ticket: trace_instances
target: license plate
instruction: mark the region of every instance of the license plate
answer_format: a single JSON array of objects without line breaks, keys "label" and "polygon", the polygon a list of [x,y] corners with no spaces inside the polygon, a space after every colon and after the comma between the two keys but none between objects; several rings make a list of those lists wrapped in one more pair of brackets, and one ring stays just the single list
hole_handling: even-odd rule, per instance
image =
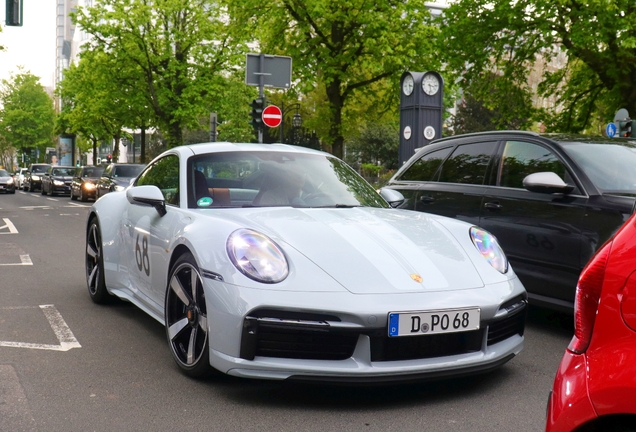
[{"label": "license plate", "polygon": [[388,334],[390,337],[409,336],[428,334],[450,333],[477,330],[480,328],[480,307],[468,308],[452,309],[433,311],[411,312],[389,313],[389,321]]}]

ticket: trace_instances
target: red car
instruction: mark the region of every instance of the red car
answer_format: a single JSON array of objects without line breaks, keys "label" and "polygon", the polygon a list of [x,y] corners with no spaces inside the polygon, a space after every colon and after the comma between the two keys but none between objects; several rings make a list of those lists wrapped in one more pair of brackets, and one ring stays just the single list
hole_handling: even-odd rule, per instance
[{"label": "red car", "polygon": [[634,215],[595,254],[581,273],[576,290],[575,307],[575,334],[564,355],[557,373],[548,404],[546,432],[577,431],[636,431],[636,215]]}]

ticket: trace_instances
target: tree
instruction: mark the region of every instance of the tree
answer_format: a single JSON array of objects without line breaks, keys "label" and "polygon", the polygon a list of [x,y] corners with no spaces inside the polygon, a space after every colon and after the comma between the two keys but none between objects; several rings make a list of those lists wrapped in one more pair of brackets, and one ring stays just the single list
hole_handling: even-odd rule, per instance
[{"label": "tree", "polygon": [[462,99],[456,110],[456,114],[450,121],[451,128],[455,134],[494,130],[513,130],[529,128],[533,124],[535,112],[532,106],[531,96],[528,88],[521,88],[495,73],[486,72],[481,76],[474,80],[465,91]]},{"label": "tree", "polygon": [[2,108],[0,112],[0,133],[8,144],[24,152],[34,149],[40,149],[40,154],[44,154],[46,147],[54,146],[53,130],[55,123],[55,113],[52,100],[39,82],[39,78],[31,73],[20,70],[18,74],[11,75],[9,80],[3,79],[0,83],[0,104]]},{"label": "tree", "polygon": [[333,154],[339,157],[343,157],[343,111],[353,95],[368,88],[373,83],[387,79],[398,80],[403,71],[409,69],[435,68],[439,62],[432,54],[432,38],[437,34],[437,27],[429,25],[429,14],[424,1],[410,0],[379,2],[372,0],[352,0],[345,2],[329,0],[276,0],[265,3],[257,0],[234,0],[228,5],[231,16],[241,25],[240,31],[244,32],[246,26],[251,25],[265,53],[288,55],[293,58],[294,76],[299,82],[297,90],[301,93],[309,93],[319,85],[327,98],[327,111],[323,120],[329,127],[324,140],[331,145]]},{"label": "tree", "polygon": [[134,65],[139,71],[144,84],[144,93],[158,125],[164,133],[170,147],[182,144],[183,128],[196,128],[198,118],[209,112],[209,101],[214,77],[239,61],[243,46],[239,38],[230,37],[227,31],[227,20],[220,5],[206,0],[101,0],[92,7],[80,10],[74,15],[76,22],[93,37],[85,48],[90,51],[99,51],[117,60],[120,66]]},{"label": "tree", "polygon": [[513,2],[506,0],[459,0],[446,9],[441,25],[442,35],[440,39],[448,69],[463,79],[463,86],[467,86],[485,71],[497,71],[521,88],[526,83],[528,72],[541,56],[547,65],[563,51],[568,55],[566,67],[553,70],[545,68],[544,79],[537,91],[544,95],[557,95],[557,106],[545,113],[552,130],[578,132],[588,127],[595,112],[599,110],[605,111],[602,115],[610,121],[619,106],[636,113],[636,89],[633,78],[636,74],[636,24],[632,18],[636,12],[636,4],[631,0],[610,0],[602,2],[590,0],[526,0]]}]

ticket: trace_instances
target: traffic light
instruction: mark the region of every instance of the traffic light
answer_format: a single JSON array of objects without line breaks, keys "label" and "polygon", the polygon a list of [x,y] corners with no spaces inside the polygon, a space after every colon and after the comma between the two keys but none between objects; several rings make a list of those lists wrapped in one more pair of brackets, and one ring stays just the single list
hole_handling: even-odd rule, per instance
[{"label": "traffic light", "polygon": [[7,26],[23,26],[23,0],[6,0],[6,17],[5,21]]},{"label": "traffic light", "polygon": [[632,121],[629,119],[626,119],[622,120],[617,120],[614,122],[616,126],[617,131],[616,135],[619,137],[629,137],[631,136],[632,128]]},{"label": "traffic light", "polygon": [[108,154],[107,158],[107,162],[110,163],[112,162],[112,158],[111,154]]},{"label": "traffic light", "polygon": [[252,108],[251,115],[252,119],[250,123],[256,131],[262,130],[263,126],[262,114],[266,104],[266,100],[265,97],[260,97],[253,100],[250,104]]}]

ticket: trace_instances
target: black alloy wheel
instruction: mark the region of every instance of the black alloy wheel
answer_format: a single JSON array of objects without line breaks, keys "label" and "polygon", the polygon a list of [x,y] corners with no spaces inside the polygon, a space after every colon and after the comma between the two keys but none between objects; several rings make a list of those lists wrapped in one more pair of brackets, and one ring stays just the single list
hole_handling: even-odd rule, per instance
[{"label": "black alloy wheel", "polygon": [[183,373],[191,377],[200,378],[209,374],[212,370],[209,361],[209,349],[207,311],[202,282],[194,257],[190,253],[186,253],[177,259],[172,268],[166,293],[165,310],[166,333],[171,352],[175,361]]},{"label": "black alloy wheel", "polygon": [[86,242],[86,258],[85,262],[87,285],[89,294],[91,298],[95,303],[100,304],[106,303],[112,299],[112,295],[107,291],[104,276],[103,251],[103,247],[101,239],[101,234],[97,218],[93,218],[87,231]]}]

